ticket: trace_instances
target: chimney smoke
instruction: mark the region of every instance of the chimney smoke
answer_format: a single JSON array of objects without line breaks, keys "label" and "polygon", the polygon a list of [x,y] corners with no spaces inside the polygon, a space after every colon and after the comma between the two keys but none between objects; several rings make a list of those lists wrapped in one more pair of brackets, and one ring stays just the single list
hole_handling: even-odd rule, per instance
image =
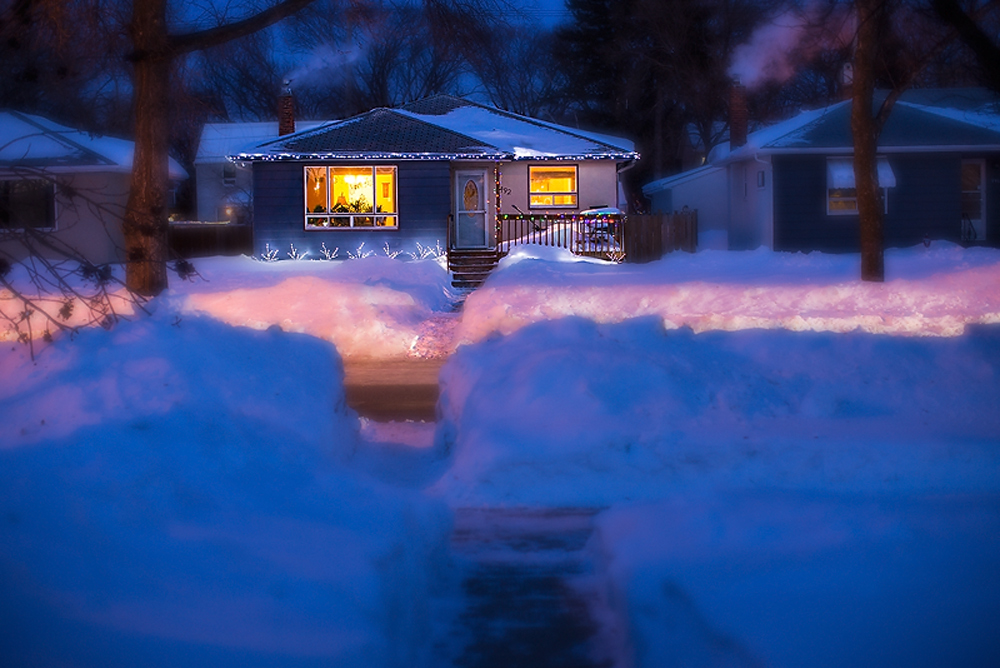
[{"label": "chimney smoke", "polygon": [[730,149],[733,150],[746,144],[748,131],[748,113],[745,87],[737,80],[732,83],[730,93],[729,123]]}]

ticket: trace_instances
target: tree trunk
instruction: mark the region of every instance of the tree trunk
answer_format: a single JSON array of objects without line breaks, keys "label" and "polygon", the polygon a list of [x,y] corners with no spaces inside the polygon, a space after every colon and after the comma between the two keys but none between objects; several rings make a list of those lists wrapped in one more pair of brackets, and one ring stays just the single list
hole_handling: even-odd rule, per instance
[{"label": "tree trunk", "polygon": [[880,126],[873,112],[874,70],[881,10],[883,0],[855,0],[858,23],[854,68],[851,120],[854,149],[854,172],[860,231],[861,280],[879,282],[884,281],[883,205],[877,178],[876,154]]},{"label": "tree trunk", "polygon": [[155,296],[167,287],[166,263],[168,258],[167,225],[167,189],[169,185],[169,160],[168,95],[171,60],[166,22],[166,0],[135,0],[130,30],[133,48],[133,104],[135,143],[130,192],[123,224],[127,262],[126,285],[132,291],[144,296]]},{"label": "tree trunk", "polygon": [[127,264],[126,285],[132,291],[143,296],[154,296],[166,289],[168,252],[167,191],[169,187],[169,83],[174,56],[195,50],[212,47],[263,29],[309,4],[313,0],[284,0],[239,21],[196,32],[174,36],[168,33],[166,18],[166,0],[132,0],[133,13],[129,31],[132,48],[130,59],[133,64],[133,105],[135,144],[130,190],[123,226]]}]

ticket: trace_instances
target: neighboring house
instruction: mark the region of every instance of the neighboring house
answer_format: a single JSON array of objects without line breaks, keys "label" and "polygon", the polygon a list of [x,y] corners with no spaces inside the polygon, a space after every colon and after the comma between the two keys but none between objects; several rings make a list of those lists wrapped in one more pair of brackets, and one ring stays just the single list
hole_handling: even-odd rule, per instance
[{"label": "neighboring house", "polygon": [[[851,101],[846,101],[805,113],[748,135],[746,145],[716,149],[706,166],[647,184],[643,189],[654,212],[669,212],[686,207],[699,210],[699,235],[707,248],[752,249],[760,246],[789,251],[857,251],[860,245],[852,159],[853,149],[850,125]],[[896,104],[880,136],[877,168],[885,209],[884,232],[886,246],[906,247],[928,238],[1000,246],[1000,113],[996,98],[978,89],[911,91]]]},{"label": "neighboring house", "polygon": [[[57,258],[62,255],[58,249],[64,247],[72,249],[94,264],[123,261],[124,257],[121,224],[128,196],[134,144],[130,141],[81,132],[55,123],[42,117],[10,110],[0,112],[0,257],[16,261],[25,258],[31,252],[21,241],[26,230],[41,231],[44,243],[33,246],[41,256]],[[176,161],[170,160],[170,177],[175,182],[186,178],[186,173]]]},{"label": "neighboring house", "polygon": [[[207,123],[203,128],[195,161],[195,174],[197,217],[199,221],[214,222],[239,220],[252,201],[252,170],[229,160],[228,156],[238,153],[279,136],[279,121],[268,122]],[[300,130],[307,130],[326,123],[326,121],[299,121],[296,126]]]},{"label": "neighboring house", "polygon": [[294,133],[232,156],[236,162],[252,163],[254,244],[257,253],[276,248],[284,255],[291,245],[317,258],[322,248],[352,250],[363,244],[375,251],[388,244],[391,249],[406,250],[450,241],[452,249],[495,248],[498,215],[569,218],[589,208],[618,206],[622,199],[618,172],[638,157],[631,143],[536,120],[455,97],[439,95],[395,109],[379,108],[346,120]]}]

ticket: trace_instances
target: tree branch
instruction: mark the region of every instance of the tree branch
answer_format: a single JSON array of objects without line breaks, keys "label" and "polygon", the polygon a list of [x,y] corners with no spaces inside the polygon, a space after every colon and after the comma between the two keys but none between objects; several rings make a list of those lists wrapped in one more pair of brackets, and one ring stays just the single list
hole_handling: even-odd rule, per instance
[{"label": "tree branch", "polygon": [[[975,55],[981,66],[988,86],[994,90],[1000,91],[1000,48],[991,38],[976,22],[974,17],[965,12],[956,0],[932,0],[931,4],[935,12],[944,23],[953,27],[957,32],[960,38]],[[986,4],[995,6],[995,2]]]},{"label": "tree branch", "polygon": [[284,0],[267,9],[243,19],[235,22],[200,31],[170,37],[170,48],[176,54],[180,54],[213,47],[238,38],[243,37],[263,29],[291,15],[310,4],[314,0]]}]

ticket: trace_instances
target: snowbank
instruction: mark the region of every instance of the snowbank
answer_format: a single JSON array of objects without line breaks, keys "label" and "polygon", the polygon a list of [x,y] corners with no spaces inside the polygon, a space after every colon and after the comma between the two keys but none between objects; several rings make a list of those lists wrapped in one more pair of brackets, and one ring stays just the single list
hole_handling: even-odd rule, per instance
[{"label": "snowbank", "polygon": [[1000,491],[1000,412],[1000,327],[977,328],[962,337],[926,338],[756,330],[696,334],[688,330],[665,330],[657,317],[604,326],[576,317],[530,325],[511,335],[460,348],[443,369],[439,440],[454,452],[455,462],[439,489],[455,502],[601,506],[618,501],[660,497],[664,489],[773,488],[824,491]]},{"label": "snowbank", "polygon": [[600,262],[581,262],[565,251],[540,247],[523,247],[515,251],[483,287],[468,297],[457,335],[460,343],[479,342],[494,332],[508,334],[531,323],[574,315],[600,322],[618,322],[639,316],[657,316],[670,328],[688,326],[696,331],[780,328],[798,331],[860,331],[901,334],[951,336],[960,334],[968,323],[1000,322],[1000,250],[981,248],[967,249],[937,241],[930,248],[892,249],[886,254],[886,284],[865,283],[858,280],[859,262],[857,254],[777,253],[762,249],[753,252],[705,251],[696,254],[674,253],[659,261],[643,265],[612,265]]},{"label": "snowbank", "polygon": [[580,507],[601,509],[590,548],[608,579],[585,585],[598,592],[595,611],[616,631],[623,664],[642,667],[697,666],[991,666],[1000,658],[1000,645],[993,630],[1000,613],[1000,426],[1000,327],[977,325],[958,337],[938,338],[761,330],[695,333],[688,329],[666,330],[657,316],[606,325],[571,317],[528,325],[507,336],[460,348],[443,370],[438,446],[453,452],[453,464],[430,490],[457,507]]},{"label": "snowbank", "polygon": [[258,332],[201,318],[178,317],[164,309],[159,314],[107,330],[91,329],[51,345],[32,365],[23,346],[0,354],[0,444],[0,644],[10,665],[172,666],[185,665],[391,665],[412,661],[426,634],[422,608],[430,575],[429,555],[442,541],[449,521],[441,510],[413,493],[376,483],[343,468],[359,446],[357,416],[344,405],[342,365],[329,343],[275,329]]},{"label": "snowbank", "polygon": [[209,315],[227,323],[262,329],[276,323],[287,331],[301,332],[332,342],[343,357],[374,358],[404,357],[416,347],[424,322],[434,314],[448,309],[453,299],[448,271],[435,260],[409,261],[374,256],[356,260],[259,262],[248,258],[216,258],[196,261],[195,265],[204,280],[172,283],[171,296],[183,312]]}]

